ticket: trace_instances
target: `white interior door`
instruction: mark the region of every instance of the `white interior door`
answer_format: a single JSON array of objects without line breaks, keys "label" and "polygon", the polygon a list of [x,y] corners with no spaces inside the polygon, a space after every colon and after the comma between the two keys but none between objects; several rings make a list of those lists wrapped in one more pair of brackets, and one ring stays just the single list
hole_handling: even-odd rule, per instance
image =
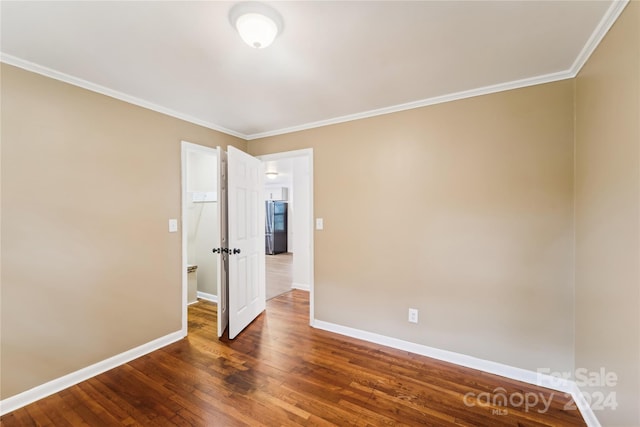
[{"label": "white interior door", "polygon": [[233,339],[263,311],[266,305],[265,294],[265,248],[264,227],[265,221],[264,202],[262,197],[263,177],[261,161],[229,145],[227,155],[228,239],[229,279],[229,338]]},{"label": "white interior door", "polygon": [[227,153],[217,146],[218,172],[218,184],[217,188],[218,200],[218,218],[220,223],[219,228],[219,241],[215,243],[219,249],[217,251],[218,264],[217,275],[217,294],[218,298],[217,309],[217,329],[218,337],[222,336],[229,323],[228,274],[228,253],[227,255],[228,243],[227,208]]}]

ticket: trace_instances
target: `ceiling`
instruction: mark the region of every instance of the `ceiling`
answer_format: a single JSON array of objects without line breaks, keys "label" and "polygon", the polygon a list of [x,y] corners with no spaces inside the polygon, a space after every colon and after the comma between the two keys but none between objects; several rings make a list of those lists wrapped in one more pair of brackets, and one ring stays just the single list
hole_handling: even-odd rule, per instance
[{"label": "ceiling", "polygon": [[60,79],[246,139],[270,135],[367,116],[574,76],[627,2],[595,1],[312,1],[269,2],[284,18],[284,31],[268,49],[253,49],[243,43],[229,22],[228,11],[236,2],[215,1],[201,2],[172,1],[120,2],[0,2],[2,61]]},{"label": "ceiling", "polygon": [[264,181],[264,185],[270,187],[285,187],[290,189],[293,185],[293,158],[281,158],[283,159],[263,161],[265,172],[276,172],[279,174],[272,178],[267,176]]}]

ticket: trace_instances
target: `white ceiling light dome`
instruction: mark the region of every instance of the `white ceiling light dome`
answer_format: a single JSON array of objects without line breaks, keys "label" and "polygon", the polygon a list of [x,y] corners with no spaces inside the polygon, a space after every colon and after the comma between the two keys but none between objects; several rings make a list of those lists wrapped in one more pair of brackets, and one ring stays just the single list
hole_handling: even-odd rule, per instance
[{"label": "white ceiling light dome", "polygon": [[265,4],[257,2],[243,2],[235,5],[230,9],[229,17],[231,24],[236,28],[242,39],[246,43],[251,47],[260,49],[268,47],[283,30],[283,20],[279,13],[274,9]]}]

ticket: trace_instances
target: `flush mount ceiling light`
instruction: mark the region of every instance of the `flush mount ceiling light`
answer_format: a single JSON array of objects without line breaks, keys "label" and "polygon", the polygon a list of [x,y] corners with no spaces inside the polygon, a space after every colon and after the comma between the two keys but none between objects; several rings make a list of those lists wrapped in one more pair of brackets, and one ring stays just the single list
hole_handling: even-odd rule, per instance
[{"label": "flush mount ceiling light", "polygon": [[267,178],[271,179],[275,179],[278,175],[278,172],[272,171],[268,172],[266,172],[266,174]]},{"label": "flush mount ceiling light", "polygon": [[230,10],[229,17],[231,24],[236,28],[242,39],[246,43],[251,47],[260,49],[269,46],[282,31],[283,27],[283,20],[279,13],[274,9],[265,4],[257,2],[243,2],[235,5]]}]

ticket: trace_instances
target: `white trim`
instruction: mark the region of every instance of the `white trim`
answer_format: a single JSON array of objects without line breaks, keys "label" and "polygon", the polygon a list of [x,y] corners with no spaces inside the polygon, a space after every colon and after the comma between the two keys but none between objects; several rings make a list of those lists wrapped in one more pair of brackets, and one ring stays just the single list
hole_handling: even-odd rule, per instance
[{"label": "white trim", "polygon": [[[254,156],[262,161],[271,161],[290,158],[301,157],[307,157],[308,161],[309,183],[309,204],[310,220],[308,225],[310,229],[309,255],[310,259],[310,283],[308,284],[309,298],[309,325],[313,326],[315,314],[314,284],[315,272],[314,238],[315,234],[315,228],[314,223],[315,219],[314,206],[314,153],[313,148],[307,148],[283,152]],[[294,288],[293,283],[291,288]]]},{"label": "white trim", "polygon": [[[615,0],[611,5],[601,20],[574,62],[571,68],[572,76],[575,78],[599,45],[625,8],[630,0]],[[572,388],[570,391],[574,401],[584,420],[589,427],[602,427],[591,407],[584,397],[580,389],[575,382],[571,381]]]},{"label": "white trim", "polygon": [[181,234],[181,280],[182,284],[181,289],[181,327],[182,333],[186,336],[188,333],[188,285],[187,256],[188,252],[187,247],[188,232],[187,231],[186,209],[187,197],[186,185],[187,179],[187,159],[188,147],[192,144],[185,141],[181,141],[181,178],[180,185],[181,191],[180,208],[181,216],[180,220]]},{"label": "white trim", "polygon": [[141,99],[34,63],[0,52],[0,61],[20,68],[108,96],[192,123],[246,140],[250,140],[285,134],[320,127],[362,119],[402,111],[493,93],[576,77],[574,73],[570,70],[478,88],[401,104],[338,117],[270,131],[246,135],[223,127],[158,105]]},{"label": "white trim", "polygon": [[306,291],[310,291],[310,286],[309,284],[305,284],[297,283],[293,282],[291,287],[292,289],[296,289]]},{"label": "white trim", "polygon": [[309,123],[271,131],[247,135],[245,139],[252,140],[285,134],[352,121],[408,110],[484,95],[541,84],[558,81],[574,77],[570,71],[563,71],[530,78],[529,78],[472,89],[410,102],[382,108]]},{"label": "white trim", "polygon": [[577,407],[588,427],[601,427],[600,423],[589,404],[585,399],[581,391],[575,382],[572,382],[573,390],[572,388],[571,394],[575,403]]},{"label": "white trim", "polygon": [[563,392],[570,393],[573,389],[569,381],[523,369],[462,354],[410,342],[365,331],[315,319],[313,323],[313,327],[370,342],[444,361],[517,380],[550,388]]},{"label": "white trim", "polygon": [[215,295],[208,293],[198,291],[197,293],[197,297],[200,299],[206,300],[217,304],[218,302],[218,297]]},{"label": "white trim", "polygon": [[336,124],[398,112],[438,104],[520,88],[559,81],[576,77],[579,72],[618,18],[630,0],[615,0],[607,10],[571,66],[568,70],[477,88],[443,95],[368,111],[338,117],[275,130],[247,135],[246,139],[251,140],[306,130]]},{"label": "white trim", "polygon": [[587,41],[585,45],[575,60],[571,68],[571,77],[576,77],[589,58],[593,53],[616,21],[630,0],[615,0],[604,15]]},{"label": "white trim", "polygon": [[31,389],[0,401],[0,415],[4,415],[17,409],[70,387],[81,382],[147,354],[157,350],[181,339],[185,336],[182,331],[177,331],[99,362],[66,375],[35,387]]},{"label": "white trim", "polygon": [[282,159],[286,159],[298,157],[306,157],[304,156],[313,157],[313,148],[308,148],[304,149],[301,149],[283,152],[268,154],[254,156],[263,161],[273,161]]},{"label": "white trim", "polygon": [[369,342],[429,357],[462,366],[501,376],[523,382],[570,394],[573,398],[578,409],[589,427],[602,427],[595,415],[582,395],[578,386],[573,381],[504,364],[490,361],[454,352],[435,348],[349,327],[314,319],[311,324],[312,327]]},{"label": "white trim", "polygon": [[182,140],[180,145],[189,151],[202,153],[206,154],[213,155],[217,157],[218,153],[217,154],[217,150],[218,149],[207,146],[197,144]]},{"label": "white trim", "polygon": [[581,69],[625,8],[630,0],[614,0],[598,24],[571,66],[568,70],[462,91],[396,105],[333,118],[275,130],[246,135],[242,133],[225,128],[214,123],[198,119],[192,116],[175,111],[141,99],[25,60],[0,52],[0,61],[33,72],[127,102],[211,129],[246,140],[251,140],[295,132],[377,116],[438,104],[520,88],[568,79],[576,77]]},{"label": "white trim", "polygon": [[214,123],[199,119],[187,114],[182,113],[125,93],[114,90],[109,88],[50,68],[4,53],[0,52],[0,61],[7,64],[76,86],[132,104],[198,125],[246,140],[247,136],[241,133],[225,128]]}]

